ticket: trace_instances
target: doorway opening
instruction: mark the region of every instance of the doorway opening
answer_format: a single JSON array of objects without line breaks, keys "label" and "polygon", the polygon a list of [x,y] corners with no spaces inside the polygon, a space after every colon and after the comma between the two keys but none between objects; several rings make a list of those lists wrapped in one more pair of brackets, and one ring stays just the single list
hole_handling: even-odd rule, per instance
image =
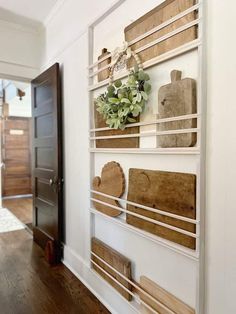
[{"label": "doorway opening", "polygon": [[[0,107],[1,151],[1,183],[2,206],[6,212],[2,212],[2,216],[10,217],[9,211],[30,230],[32,229],[33,213],[32,197],[31,160],[32,145],[31,142],[31,119],[32,115],[31,110],[31,87],[29,83],[0,79]],[[5,229],[7,224],[10,232],[13,228],[14,218],[11,224],[8,217],[8,222],[4,227]]]}]

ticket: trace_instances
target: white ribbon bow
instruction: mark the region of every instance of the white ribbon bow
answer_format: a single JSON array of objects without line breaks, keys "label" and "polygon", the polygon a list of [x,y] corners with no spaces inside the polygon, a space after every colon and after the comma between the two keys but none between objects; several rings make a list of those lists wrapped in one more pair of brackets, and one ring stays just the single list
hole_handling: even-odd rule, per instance
[{"label": "white ribbon bow", "polygon": [[126,56],[126,60],[129,60],[127,59],[131,58],[131,48],[128,47],[128,42],[124,41],[126,42],[123,42],[123,46],[119,47],[118,47],[111,53],[113,62],[114,64],[120,56],[121,54],[122,56],[122,54]]}]

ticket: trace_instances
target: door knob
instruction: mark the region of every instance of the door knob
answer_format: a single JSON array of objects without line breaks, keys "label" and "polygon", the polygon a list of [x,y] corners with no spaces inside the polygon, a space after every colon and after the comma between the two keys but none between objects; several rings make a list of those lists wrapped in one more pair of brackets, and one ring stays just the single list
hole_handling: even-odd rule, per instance
[{"label": "door knob", "polygon": [[54,183],[54,180],[52,179],[51,180],[50,178],[49,183],[51,187]]}]

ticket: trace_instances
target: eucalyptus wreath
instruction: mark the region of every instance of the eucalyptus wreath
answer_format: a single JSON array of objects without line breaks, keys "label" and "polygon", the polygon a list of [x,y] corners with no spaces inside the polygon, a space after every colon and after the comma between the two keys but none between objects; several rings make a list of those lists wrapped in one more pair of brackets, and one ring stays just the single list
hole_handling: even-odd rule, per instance
[{"label": "eucalyptus wreath", "polygon": [[99,96],[95,101],[97,107],[97,111],[102,115],[105,120],[107,125],[111,128],[118,129],[118,128],[123,130],[128,123],[137,122],[137,118],[144,109],[146,104],[148,100],[151,89],[151,84],[148,82],[150,79],[149,75],[136,65],[133,70],[130,71],[127,82],[123,83],[121,80],[117,80],[109,85],[104,93]]}]

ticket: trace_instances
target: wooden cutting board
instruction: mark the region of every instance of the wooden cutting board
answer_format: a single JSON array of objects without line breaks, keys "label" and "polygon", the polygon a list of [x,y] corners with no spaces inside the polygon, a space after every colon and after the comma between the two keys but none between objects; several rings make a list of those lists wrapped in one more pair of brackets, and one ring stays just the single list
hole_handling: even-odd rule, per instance
[{"label": "wooden cutting board", "polygon": [[[124,138],[110,139],[96,140],[96,147],[99,148],[139,148],[139,137],[134,137],[130,138]],[[124,130],[117,129],[119,130],[112,129],[105,131],[94,132],[96,136],[105,136],[118,135],[135,134],[139,133],[139,127],[134,127],[130,128],[127,128]],[[96,105],[95,104],[94,114],[95,124],[95,128],[101,128],[108,127],[108,126],[102,116],[96,109]],[[139,119],[137,119],[137,122],[139,122]]]},{"label": "wooden cutting board", "polygon": [[[178,314],[195,314],[195,310],[177,298],[173,295],[162,288],[154,282],[148,278],[144,276],[140,276],[140,286],[142,289],[164,305],[175,313]],[[140,297],[143,301],[161,314],[167,314],[171,313],[168,310],[164,309],[149,298],[145,295],[141,293],[140,292]],[[142,308],[141,313],[146,314],[152,314],[152,312],[143,305],[141,306]]]},{"label": "wooden cutting board", "polygon": [[[180,13],[193,6],[196,2],[195,0],[166,0],[158,6],[125,28],[125,40],[129,42],[140,36],[161,24]],[[176,48],[197,38],[197,26],[193,26],[185,30],[139,53],[140,59],[144,62]],[[141,40],[131,46],[132,49],[135,50],[163,36],[169,32],[173,31],[178,28],[192,21],[196,18],[196,12],[191,12],[185,16],[149,36],[148,36]],[[128,64],[133,66],[133,60]]]},{"label": "wooden cutting board", "polygon": [[[102,170],[101,177],[96,176],[93,180],[93,189],[99,192],[110,195],[116,197],[121,197],[125,190],[125,177],[122,169],[118,162],[113,161],[104,165]],[[112,208],[108,206],[98,203],[94,201],[93,203],[95,208],[99,211],[110,216],[114,217],[120,215],[122,212],[117,209]],[[93,193],[93,198],[105,202],[114,206],[121,207],[118,201]]]},{"label": "wooden cutting board", "polygon": [[[160,119],[165,118],[179,116],[196,113],[197,111],[196,88],[196,80],[189,78],[181,79],[181,71],[173,70],[171,73],[171,83],[163,86],[159,89],[158,98],[158,110]],[[186,147],[195,146],[197,139],[197,133],[185,133],[187,134],[166,135],[158,137],[159,145],[161,147]],[[160,131],[182,129],[186,129],[195,128],[197,125],[197,119],[189,119],[187,120],[178,121],[172,122],[162,123],[158,125],[158,130]]]},{"label": "wooden cutting board", "polygon": [[[128,200],[142,205],[190,218],[195,219],[196,217],[196,176],[193,174],[159,171],[140,169],[129,169],[129,177]],[[193,249],[195,249],[196,242],[194,238],[144,220],[127,213],[126,218],[127,223],[163,238]],[[195,231],[195,225],[191,223],[182,221],[174,218],[165,216],[142,209],[131,205],[127,205],[127,210],[128,210],[153,219],[194,233]]]},{"label": "wooden cutting board", "polygon": [[[101,241],[95,238],[92,238],[92,251],[106,262],[122,274],[129,279],[131,279],[131,261],[121,254]],[[130,294],[115,282],[108,276],[100,270],[97,266],[93,264],[93,269],[97,272],[108,282],[125,298],[131,302],[132,297]],[[106,265],[99,260],[99,259],[92,255],[92,259],[102,268],[119,282],[125,287],[129,290],[133,287],[124,279],[118,274],[112,270]]]},{"label": "wooden cutting board", "polygon": [[[106,79],[108,79],[110,72],[109,73],[109,68],[106,69],[98,73],[97,78],[98,76],[98,82],[102,81]],[[111,57],[108,58],[98,64],[98,70],[102,68],[111,63]],[[98,61],[111,53],[106,49],[108,48],[103,48],[102,51],[101,55],[98,57]]]},{"label": "wooden cutting board", "polygon": [[[124,138],[96,140],[96,148],[138,148],[139,146],[139,137],[135,137],[133,138]],[[106,136],[117,135],[134,134],[139,133],[139,127],[136,127],[132,128],[128,128],[124,130],[119,130],[111,129],[111,130],[95,132],[96,137],[97,136]],[[108,127],[108,126],[102,115],[96,110],[96,105],[94,105],[94,116],[95,128],[101,128]],[[108,78],[109,76],[109,68],[98,73],[98,82],[102,81]],[[99,69],[111,63],[111,58],[109,58],[99,63],[98,68]],[[109,53],[106,48],[103,48],[102,53],[98,58],[98,60],[109,54]],[[137,122],[139,121],[138,119]]]}]

